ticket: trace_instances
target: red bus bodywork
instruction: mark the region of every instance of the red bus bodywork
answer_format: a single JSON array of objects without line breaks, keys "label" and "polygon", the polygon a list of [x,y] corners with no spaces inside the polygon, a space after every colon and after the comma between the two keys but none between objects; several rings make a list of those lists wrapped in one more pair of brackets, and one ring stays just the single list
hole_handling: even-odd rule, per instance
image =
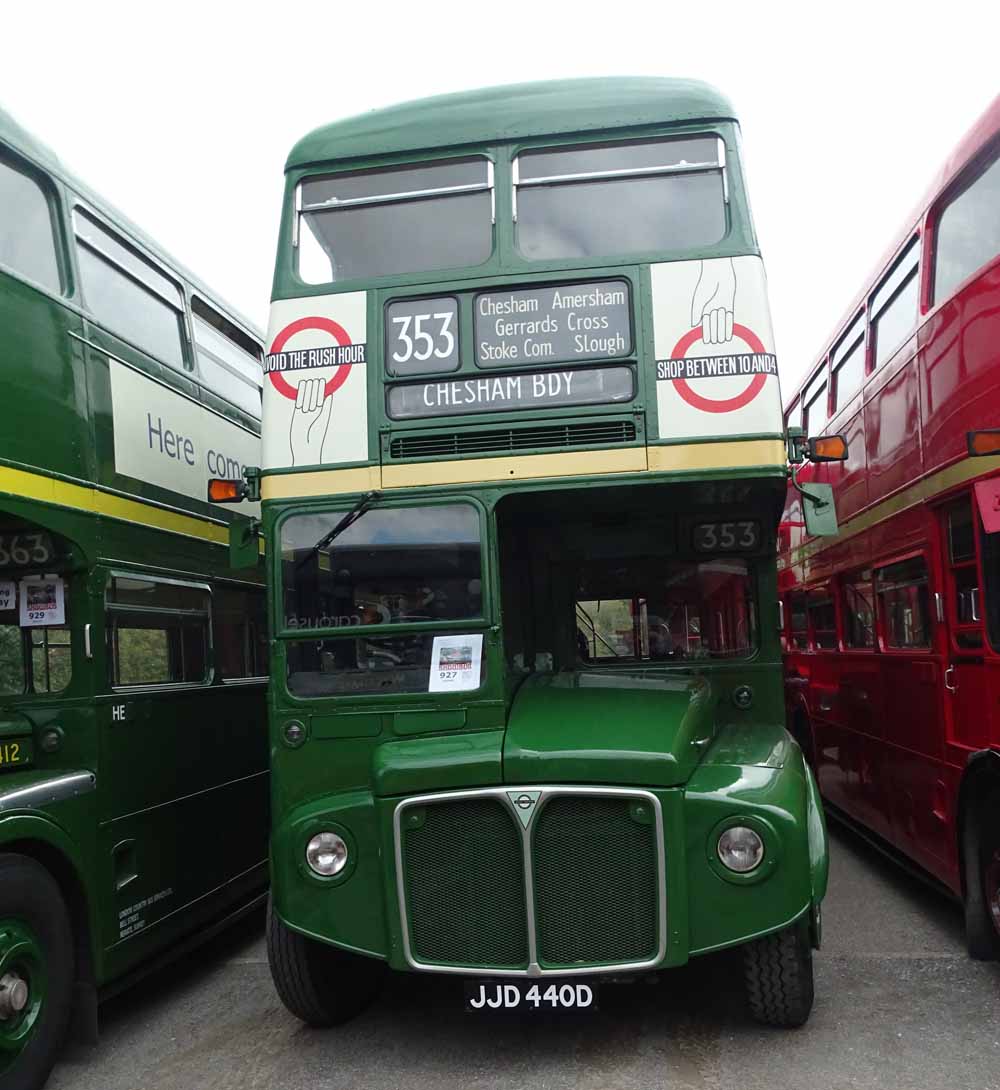
[{"label": "red bus bodywork", "polygon": [[1000,427],[1000,245],[959,281],[954,270],[988,238],[997,238],[1000,196],[993,207],[993,224],[978,228],[970,211],[1000,176],[1000,96],[953,151],[927,196],[856,299],[786,413],[786,424],[799,424],[802,407],[811,402],[804,426],[809,435],[840,432],[850,441],[848,461],[806,467],[799,479],[832,483],[841,530],[835,538],[809,538],[804,532],[798,494],[790,487],[782,527],[780,567],[789,722],[810,757],[826,800],[916,862],[961,897],[966,891],[965,832],[1000,796],[1000,532],[1000,494],[1000,456],[969,458],[967,432]]}]

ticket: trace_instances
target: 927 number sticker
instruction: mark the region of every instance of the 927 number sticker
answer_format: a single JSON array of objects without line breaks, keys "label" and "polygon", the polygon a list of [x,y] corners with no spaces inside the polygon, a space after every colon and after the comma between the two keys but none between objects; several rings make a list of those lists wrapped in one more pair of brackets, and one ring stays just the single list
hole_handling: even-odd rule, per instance
[{"label": "927 number sticker", "polygon": [[741,520],[737,521],[713,522],[697,523],[693,529],[692,545],[695,551],[701,553],[730,552],[750,552],[759,549],[761,541],[761,530],[760,523],[754,520]]}]

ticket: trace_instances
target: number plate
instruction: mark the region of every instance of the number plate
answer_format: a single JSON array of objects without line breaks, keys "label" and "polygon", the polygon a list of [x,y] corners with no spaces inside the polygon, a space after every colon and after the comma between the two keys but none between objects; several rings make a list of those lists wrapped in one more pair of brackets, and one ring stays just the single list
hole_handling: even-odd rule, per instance
[{"label": "number plate", "polygon": [[597,1011],[598,987],[595,982],[576,979],[515,980],[494,978],[483,980],[468,980],[464,982],[466,1011],[477,1013],[524,1011],[530,1013],[546,1011]]},{"label": "number plate", "polygon": [[7,739],[0,739],[0,771],[4,771],[9,768],[30,766],[33,762],[33,739],[29,738]]}]

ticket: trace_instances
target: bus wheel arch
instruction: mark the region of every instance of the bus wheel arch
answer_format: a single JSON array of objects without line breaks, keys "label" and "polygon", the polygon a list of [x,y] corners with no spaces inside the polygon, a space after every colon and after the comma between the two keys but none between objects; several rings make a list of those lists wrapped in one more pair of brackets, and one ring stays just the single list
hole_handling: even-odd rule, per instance
[{"label": "bus wheel arch", "polygon": [[1000,958],[1000,754],[987,749],[971,756],[960,786],[957,813],[957,842],[962,895],[965,915],[967,945],[970,956],[979,960],[995,960]]},{"label": "bus wheel arch", "polygon": [[94,1044],[97,1039],[97,951],[94,942],[96,924],[91,915],[91,906],[81,874],[82,869],[75,860],[72,843],[63,830],[40,815],[16,815],[0,824],[0,855],[11,854],[23,856],[33,860],[45,869],[55,881],[69,915],[73,939],[75,972],[74,979],[74,1008],[71,1029],[73,1039],[82,1044]]}]

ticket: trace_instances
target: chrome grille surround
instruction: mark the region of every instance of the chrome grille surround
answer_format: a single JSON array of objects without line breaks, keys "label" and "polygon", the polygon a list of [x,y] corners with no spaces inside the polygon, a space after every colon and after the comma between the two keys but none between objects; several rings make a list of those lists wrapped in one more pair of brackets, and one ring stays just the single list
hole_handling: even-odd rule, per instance
[{"label": "chrome grille surround", "polygon": [[[665,846],[662,810],[659,799],[649,790],[611,787],[531,784],[522,786],[505,784],[501,786],[412,796],[397,803],[393,817],[394,848],[399,914],[405,960],[410,967],[421,971],[479,976],[554,977],[630,972],[653,968],[661,962],[666,953],[667,933]],[[539,965],[535,913],[534,872],[532,854],[532,834],[536,818],[550,799],[567,796],[609,798],[647,802],[653,808],[657,871],[657,948],[653,957],[643,961],[547,969]],[[402,838],[402,820],[407,809],[440,803],[484,798],[497,799],[510,810],[512,821],[521,836],[529,958],[528,969],[490,968],[478,966],[445,965],[420,961],[413,954],[407,910]],[[538,796],[530,817],[525,823],[515,809],[514,798],[525,793]]]}]

